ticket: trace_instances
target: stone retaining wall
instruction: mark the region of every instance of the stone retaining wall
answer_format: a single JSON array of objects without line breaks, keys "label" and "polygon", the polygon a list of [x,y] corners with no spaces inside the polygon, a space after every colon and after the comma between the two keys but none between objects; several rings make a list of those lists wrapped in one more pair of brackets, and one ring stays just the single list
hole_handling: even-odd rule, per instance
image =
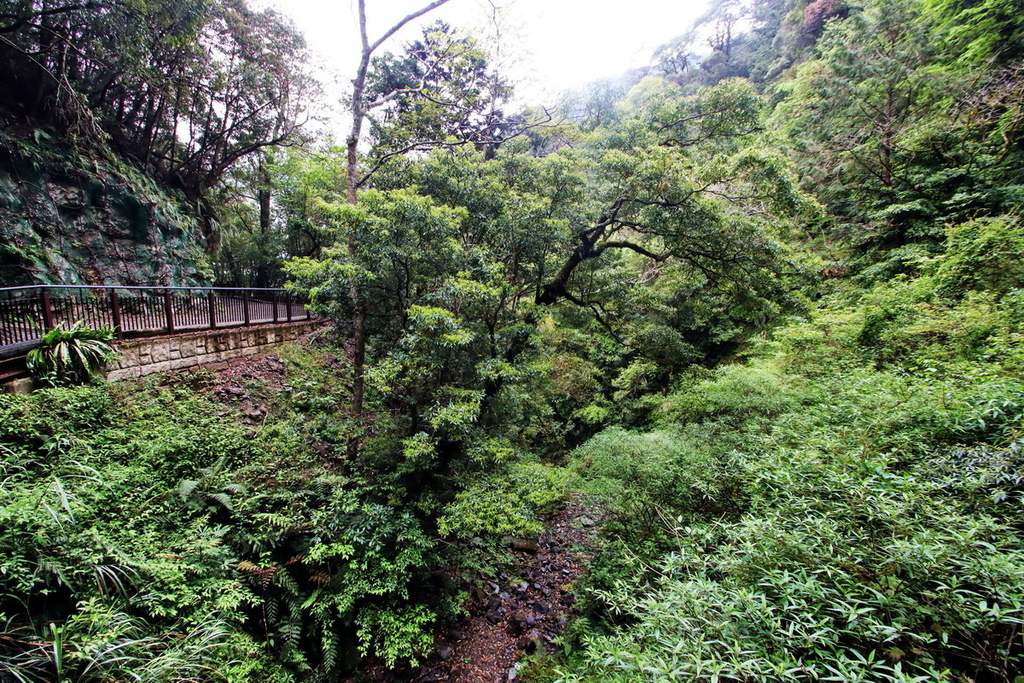
[{"label": "stone retaining wall", "polygon": [[123,340],[116,343],[119,354],[115,367],[106,374],[110,381],[139,377],[158,372],[183,369],[216,363],[243,356],[261,353],[275,345],[295,340],[324,325],[322,321],[302,321],[297,322],[213,330],[205,330],[168,336]]}]

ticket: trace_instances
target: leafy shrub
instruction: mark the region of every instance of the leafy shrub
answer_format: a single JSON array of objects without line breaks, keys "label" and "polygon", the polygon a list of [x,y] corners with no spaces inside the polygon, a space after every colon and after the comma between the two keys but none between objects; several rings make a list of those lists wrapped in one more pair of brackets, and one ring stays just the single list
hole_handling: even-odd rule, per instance
[{"label": "leafy shrub", "polygon": [[936,291],[940,282],[935,275],[915,279],[899,278],[876,285],[870,289],[838,295],[822,305],[810,320],[775,331],[773,346],[783,353],[790,373],[815,376],[839,367],[848,368],[866,364],[911,370],[930,367],[940,372],[950,369],[959,373],[958,366],[984,360],[994,372],[1019,368],[1024,360],[1024,336],[1021,332],[1024,298],[1015,289],[1004,293],[985,291],[959,290],[955,299],[939,296]]},{"label": "leafy shrub", "polygon": [[109,328],[94,329],[87,327],[81,319],[66,330],[58,326],[44,333],[39,346],[29,351],[26,358],[29,369],[36,378],[49,385],[77,384],[86,382],[107,363],[116,357],[116,352],[109,343],[114,337],[114,331]]},{"label": "leafy shrub", "polygon": [[1015,442],[1024,431],[1024,383],[1007,379],[1003,381],[991,381],[981,384],[964,397],[965,408],[955,423],[954,428],[960,440],[970,443],[985,442],[997,445],[1008,445]]},{"label": "leafy shrub", "polygon": [[[752,364],[728,366],[688,380],[659,403],[663,423],[683,423],[679,428],[642,434],[607,430],[574,453],[589,484],[604,492],[621,525],[625,509],[656,508],[657,544],[631,526],[608,524],[609,537],[579,595],[587,619],[573,629],[562,681],[756,680],[761,681],[837,681],[1014,680],[1024,666],[1020,627],[1024,620],[1024,540],[1020,536],[1024,387],[1011,371],[1022,346],[1014,290],[999,298],[973,292],[951,303],[931,294],[932,279],[889,282],[827,303],[811,319],[780,330]],[[707,491],[730,480],[733,515],[671,514],[693,508],[694,498],[675,483],[703,475]]]},{"label": "leafy shrub", "polygon": [[901,275],[917,275],[928,261],[941,253],[940,247],[932,244],[911,243],[906,245],[882,251],[881,256],[877,253],[869,253],[865,260],[881,259],[864,268],[857,275],[857,280],[868,286],[890,280]]},{"label": "leafy shrub", "polygon": [[0,674],[6,680],[28,683],[38,681],[99,681],[128,680],[149,683],[172,680],[239,680],[238,676],[259,675],[258,655],[216,613],[194,626],[183,624],[157,635],[141,620],[95,599],[89,599],[79,604],[74,615],[63,624],[50,623],[42,634],[18,633],[18,637],[36,646],[7,658],[0,655]]},{"label": "leafy shrub", "polygon": [[525,462],[513,465],[508,471],[480,478],[458,493],[437,520],[439,533],[444,536],[453,536],[464,539],[483,534],[499,534],[523,537],[536,537],[544,528],[537,514],[553,511],[555,505],[566,497],[570,480],[570,472],[566,469],[546,466],[538,463]]},{"label": "leafy shrub", "polygon": [[[833,395],[834,403],[800,422],[800,442],[777,432],[768,448],[742,460],[750,511],[734,521],[680,521],[672,530],[674,550],[652,557],[634,542],[632,570],[621,552],[597,559],[597,572],[604,572],[604,582],[590,581],[594,596],[585,603],[607,611],[610,633],[594,630],[579,637],[582,653],[570,680],[654,681],[680,677],[695,680],[864,680],[868,681],[953,680],[951,672],[983,671],[997,680],[1009,680],[1024,660],[1017,629],[1024,618],[1024,541],[1001,520],[1020,519],[1018,457],[1013,449],[996,458],[976,450],[969,468],[962,452],[955,451],[960,471],[941,466],[941,458],[923,459],[910,467],[893,452],[868,441],[828,438],[828,429],[852,401]],[[864,413],[845,422],[872,425],[878,414]],[[786,418],[778,428],[791,430],[797,422]]]},{"label": "leafy shrub", "polygon": [[[299,672],[345,666],[341,657],[330,661],[321,643],[325,633],[335,634],[329,641],[356,651],[355,602],[373,607],[408,598],[412,581],[424,582],[433,557],[424,553],[417,522],[409,515],[387,515],[372,506],[358,507],[350,519],[309,490],[310,472],[325,471],[319,452],[304,438],[321,413],[304,418],[286,402],[266,402],[274,412],[265,425],[248,427],[231,408],[212,400],[201,381],[172,382],[157,377],[142,382],[42,390],[31,395],[0,395],[0,613],[5,614],[0,649],[0,677],[7,681],[9,669],[54,681],[56,663],[46,653],[61,653],[67,680],[173,679],[286,680]],[[328,540],[340,524],[339,534],[369,539],[338,564],[338,579],[323,573],[330,560],[286,563],[307,552],[314,534]],[[309,380],[326,387],[328,372],[310,372]],[[253,383],[244,389],[255,397],[262,390]]]},{"label": "leafy shrub", "polygon": [[583,490],[609,505],[614,527],[629,541],[635,543],[659,542],[663,538],[667,521],[679,517],[694,519],[734,515],[746,505],[739,491],[738,472],[734,458],[727,452],[720,453],[700,448],[684,432],[664,430],[642,433],[627,431],[617,427],[606,429],[572,453],[572,465],[584,479]]},{"label": "leafy shrub", "polygon": [[1013,516],[1020,507],[1024,493],[1024,439],[1018,439],[1004,448],[994,448],[987,445],[951,449],[946,457],[937,461],[941,467],[932,472],[922,474],[937,481],[944,488],[961,497],[976,510],[983,511],[1009,523],[1013,523]]},{"label": "leafy shrub", "polygon": [[392,667],[398,662],[408,660],[415,666],[418,662],[418,657],[427,651],[433,643],[433,635],[428,628],[437,617],[422,605],[406,606],[399,603],[390,605],[385,608],[371,608],[362,610],[358,618],[358,633],[361,643],[361,651],[364,655],[372,653],[382,658],[387,666]]},{"label": "leafy shrub", "polygon": [[664,423],[682,424],[710,419],[726,419],[732,422],[741,422],[747,419],[771,417],[790,410],[802,397],[799,387],[799,378],[781,372],[776,368],[763,363],[758,365],[743,365],[739,364],[720,366],[708,377],[684,384],[683,388],[674,392],[660,403],[658,410],[658,419]]},{"label": "leafy shrub", "polygon": [[999,522],[959,510],[938,485],[923,480],[917,472],[897,473],[886,456],[829,460],[807,450],[764,455],[750,465],[757,475],[750,484],[755,496],[751,512],[733,524],[701,524],[678,528],[678,548],[657,562],[655,584],[642,588],[625,578],[597,596],[612,610],[633,618],[610,635],[584,637],[584,669],[567,680],[653,681],[677,677],[698,680],[953,680],[951,672],[983,671],[1007,681],[1024,660],[1017,634],[1024,610],[1020,578],[1024,573],[1024,545]]},{"label": "leafy shrub", "polygon": [[994,218],[982,218],[949,228],[947,236],[947,252],[940,260],[935,274],[939,290],[948,296],[958,297],[969,291],[986,291],[1000,296],[1020,287],[1024,281],[1024,224],[1018,216],[1002,216]]}]

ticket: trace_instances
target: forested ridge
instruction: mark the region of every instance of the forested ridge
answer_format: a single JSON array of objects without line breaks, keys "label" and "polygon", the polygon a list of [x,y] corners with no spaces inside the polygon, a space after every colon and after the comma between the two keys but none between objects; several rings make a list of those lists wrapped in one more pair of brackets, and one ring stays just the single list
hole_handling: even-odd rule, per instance
[{"label": "forested ridge", "polygon": [[434,636],[523,581],[522,553],[559,508],[589,506],[599,531],[586,572],[560,588],[576,610],[554,643],[534,639],[519,669],[494,671],[494,681],[1020,681],[1024,673],[1024,16],[1018,0],[714,0],[701,19],[655,53],[651,67],[563,94],[556,107],[523,107],[476,38],[423,12],[419,37],[391,49],[364,27],[348,141],[316,140],[302,125],[321,86],[308,73],[301,36],[280,17],[233,0],[60,2],[0,2],[2,146],[19,170],[49,154],[101,161],[117,176],[160,185],[171,214],[205,246],[193,269],[221,285],[288,286],[330,324],[307,342],[238,366],[125,383],[51,387],[0,399],[0,681],[247,681],[432,680],[418,664],[447,661]]}]

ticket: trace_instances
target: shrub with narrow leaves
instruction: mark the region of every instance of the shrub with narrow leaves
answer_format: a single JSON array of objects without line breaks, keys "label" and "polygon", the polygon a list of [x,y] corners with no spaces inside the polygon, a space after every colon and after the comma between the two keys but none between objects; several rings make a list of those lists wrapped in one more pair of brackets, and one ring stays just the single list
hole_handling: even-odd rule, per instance
[{"label": "shrub with narrow leaves", "polygon": [[109,342],[114,339],[114,331],[109,328],[89,328],[80,319],[67,329],[58,325],[44,334],[39,346],[29,351],[26,358],[29,369],[36,378],[48,385],[80,384],[86,382],[107,363],[116,358],[116,352]]}]

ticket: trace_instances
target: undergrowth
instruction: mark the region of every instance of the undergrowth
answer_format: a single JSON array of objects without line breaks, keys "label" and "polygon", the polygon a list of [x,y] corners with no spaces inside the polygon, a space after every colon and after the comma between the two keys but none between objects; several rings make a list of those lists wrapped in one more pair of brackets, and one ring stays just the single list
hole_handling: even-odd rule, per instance
[{"label": "undergrowth", "polygon": [[899,277],[864,290],[851,284],[823,299],[813,316],[782,327],[750,353],[750,360],[681,378],[671,393],[646,399],[655,423],[651,431],[606,430],[573,453],[573,462],[591,493],[604,497],[613,513],[587,583],[577,590],[583,613],[564,638],[558,676],[538,675],[536,681],[1019,681],[1024,673],[1024,345],[1024,291],[1008,286],[971,290],[973,279],[1009,283],[998,270],[973,269],[957,261],[980,257],[957,250],[955,240],[949,252],[915,277]]},{"label": "undergrowth", "polygon": [[431,650],[434,627],[461,612],[460,596],[469,583],[499,570],[502,534],[527,535],[540,531],[536,516],[559,501],[566,488],[566,474],[511,455],[508,464],[431,493],[432,514],[368,458],[348,459],[345,446],[352,436],[373,440],[373,430],[345,416],[349,372],[332,350],[295,346],[282,355],[282,376],[239,375],[226,390],[216,374],[203,371],[130,383],[51,388],[28,395],[0,395],[0,681],[334,680],[367,655],[391,664],[416,660]]}]

